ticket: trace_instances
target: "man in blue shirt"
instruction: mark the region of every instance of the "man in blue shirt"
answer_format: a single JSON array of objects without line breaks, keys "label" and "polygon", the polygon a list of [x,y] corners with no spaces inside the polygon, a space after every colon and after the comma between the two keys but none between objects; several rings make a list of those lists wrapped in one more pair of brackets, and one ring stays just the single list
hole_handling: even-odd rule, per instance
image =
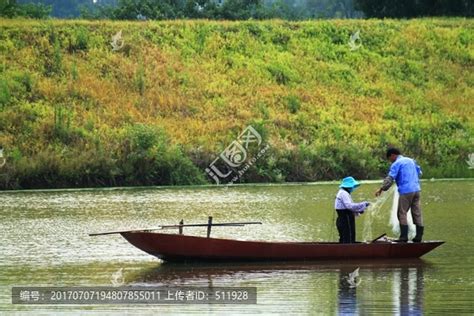
[{"label": "man in blue shirt", "polygon": [[387,151],[387,159],[392,162],[388,176],[384,180],[381,188],[376,191],[375,195],[378,196],[384,191],[388,190],[395,181],[397,185],[399,193],[398,213],[398,217],[400,224],[400,237],[398,241],[403,242],[408,242],[408,232],[407,211],[411,209],[413,221],[416,226],[416,235],[412,242],[421,242],[424,230],[423,222],[420,204],[420,187],[419,178],[422,174],[421,169],[413,159],[402,156],[400,151],[396,148],[389,148]]}]

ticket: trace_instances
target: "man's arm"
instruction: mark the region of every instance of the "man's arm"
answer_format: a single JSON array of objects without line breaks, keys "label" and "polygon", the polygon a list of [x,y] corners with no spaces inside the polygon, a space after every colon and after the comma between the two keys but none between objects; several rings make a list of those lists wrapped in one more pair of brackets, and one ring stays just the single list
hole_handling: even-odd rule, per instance
[{"label": "man's arm", "polygon": [[384,178],[381,188],[379,188],[383,191],[386,191],[392,186],[394,182],[394,178],[392,176],[388,175],[388,176]]},{"label": "man's arm", "polygon": [[389,174],[384,179],[381,187],[375,192],[375,196],[379,197],[382,192],[383,191],[387,191],[393,184],[394,183],[399,171],[399,165],[395,161],[390,168]]},{"label": "man's arm", "polygon": [[422,172],[421,167],[416,163],[418,162],[414,161],[415,163],[416,168],[418,176],[419,177],[423,176],[422,175]]},{"label": "man's arm", "polygon": [[382,185],[375,193],[375,194],[378,198],[382,192],[382,191],[386,191],[392,186],[394,182],[394,178],[389,175],[388,176],[384,178]]}]

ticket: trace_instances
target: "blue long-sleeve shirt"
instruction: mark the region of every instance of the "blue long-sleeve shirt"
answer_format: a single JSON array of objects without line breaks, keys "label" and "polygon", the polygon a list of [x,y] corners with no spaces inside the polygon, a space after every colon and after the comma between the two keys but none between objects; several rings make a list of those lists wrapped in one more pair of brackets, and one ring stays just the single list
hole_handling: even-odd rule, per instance
[{"label": "blue long-sleeve shirt", "polygon": [[421,191],[419,179],[422,173],[420,166],[416,162],[416,161],[410,158],[398,155],[397,159],[392,163],[388,176],[392,178],[397,183],[399,194],[406,194]]},{"label": "blue long-sleeve shirt", "polygon": [[342,189],[340,189],[337,194],[336,196],[335,203],[335,209],[337,210],[348,209],[352,211],[353,212],[358,213],[363,212],[366,208],[367,202],[354,203],[351,196],[346,190]]}]

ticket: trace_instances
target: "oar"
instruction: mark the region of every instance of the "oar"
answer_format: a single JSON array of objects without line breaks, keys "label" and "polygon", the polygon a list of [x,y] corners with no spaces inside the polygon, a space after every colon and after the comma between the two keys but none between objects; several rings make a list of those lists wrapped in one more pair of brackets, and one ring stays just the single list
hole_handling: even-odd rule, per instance
[{"label": "oar", "polygon": [[186,224],[178,225],[180,224],[174,225],[164,225],[154,228],[140,229],[132,230],[114,231],[94,233],[90,233],[89,236],[94,236],[105,235],[125,233],[132,232],[147,232],[157,230],[173,228],[186,227],[198,227],[221,226],[241,226],[253,224],[262,224],[262,222],[231,222],[229,223],[223,223],[201,224]]},{"label": "oar", "polygon": [[387,233],[383,233],[383,234],[377,237],[370,242],[370,243],[374,243],[375,242],[379,239],[387,235],[385,234]]}]

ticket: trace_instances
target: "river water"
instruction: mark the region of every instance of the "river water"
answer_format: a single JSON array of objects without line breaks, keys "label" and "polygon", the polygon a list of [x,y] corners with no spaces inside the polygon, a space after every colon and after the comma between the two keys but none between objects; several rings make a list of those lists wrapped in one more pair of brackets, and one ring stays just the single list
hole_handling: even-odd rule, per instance
[{"label": "river water", "polygon": [[[474,312],[474,181],[470,180],[423,181],[422,206],[424,215],[426,240],[445,240],[445,244],[418,260],[386,261],[330,262],[183,264],[165,263],[133,247],[119,235],[88,237],[89,232],[152,227],[163,224],[176,224],[182,219],[187,223],[206,223],[208,216],[213,216],[214,222],[261,221],[263,225],[213,228],[211,236],[247,240],[313,241],[337,240],[333,207],[337,183],[323,183],[303,185],[261,185],[255,186],[64,190],[0,192],[0,228],[2,239],[0,247],[0,311],[46,315],[69,314],[115,314],[125,312],[132,314],[251,314],[261,313],[284,314],[408,314],[441,313],[449,315]],[[237,305],[206,304],[154,305],[25,305],[11,304],[11,286],[109,286],[115,283],[118,277],[125,286],[221,286],[257,288],[257,304]],[[391,199],[378,208],[356,219],[358,240],[369,240],[385,232],[394,237],[390,221]],[[366,200],[374,201],[373,194],[378,185],[366,182],[353,195],[355,201]],[[351,287],[347,277],[359,267],[359,284]],[[185,228],[185,234],[205,236],[205,228]]]}]

